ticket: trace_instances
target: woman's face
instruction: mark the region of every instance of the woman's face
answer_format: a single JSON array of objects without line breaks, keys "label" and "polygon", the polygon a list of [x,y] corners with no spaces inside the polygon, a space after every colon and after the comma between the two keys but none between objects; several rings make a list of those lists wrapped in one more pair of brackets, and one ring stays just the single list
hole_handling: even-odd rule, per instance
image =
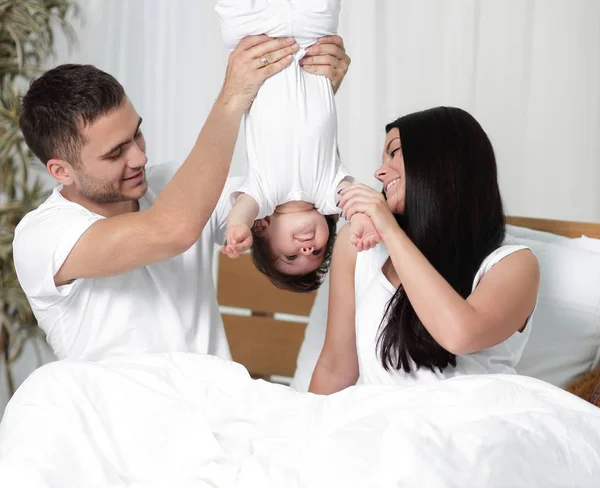
[{"label": "woman's face", "polygon": [[403,214],[405,207],[405,172],[403,155],[401,147],[401,142],[399,130],[394,128],[387,133],[382,158],[382,165],[375,171],[375,176],[383,185],[384,192],[389,206],[393,213],[398,214]]}]

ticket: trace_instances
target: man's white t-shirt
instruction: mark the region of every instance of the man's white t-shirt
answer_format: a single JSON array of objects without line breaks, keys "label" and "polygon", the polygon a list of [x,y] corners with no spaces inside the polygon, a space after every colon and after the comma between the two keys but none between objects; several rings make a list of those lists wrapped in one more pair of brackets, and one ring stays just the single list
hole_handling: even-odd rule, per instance
[{"label": "man's white t-shirt", "polygon": [[[26,294],[39,325],[47,335],[47,339],[58,358],[96,360],[110,355],[184,351],[213,354],[225,358],[231,358],[217,302],[213,273],[214,245],[224,241],[226,217],[230,209],[229,198],[221,198],[199,240],[185,253],[167,260],[111,277],[76,280],[70,284],[58,287],[54,286],[54,277],[81,236],[95,221],[105,218],[63,198],[58,186],[40,207],[26,215],[17,227],[13,244],[14,261],[19,281]],[[147,174],[149,188],[145,196],[139,200],[141,210],[149,207],[175,171],[174,167],[164,164],[148,169]],[[226,186],[226,196],[239,183],[240,179],[230,179]]]},{"label": "man's white t-shirt", "polygon": [[339,183],[345,179],[353,182],[340,160],[337,149],[337,112],[331,83],[326,77],[308,73],[299,64],[307,48],[321,37],[337,33],[340,5],[340,0],[258,0],[250,2],[235,0],[219,0],[215,6],[220,18],[223,38],[228,48],[232,49],[246,36],[263,33],[275,37],[294,37],[301,48],[290,65],[264,82],[244,120],[248,166],[247,178],[233,197],[245,192],[259,204],[258,219],[273,214],[276,206],[292,201],[310,202],[323,215],[339,214],[340,210],[336,205],[335,192]]}]

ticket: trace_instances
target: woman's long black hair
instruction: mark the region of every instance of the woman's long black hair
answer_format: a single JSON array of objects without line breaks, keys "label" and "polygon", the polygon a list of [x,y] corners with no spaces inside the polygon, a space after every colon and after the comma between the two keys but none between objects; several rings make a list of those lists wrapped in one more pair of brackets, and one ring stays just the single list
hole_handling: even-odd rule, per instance
[{"label": "woman's long black hair", "polygon": [[[478,122],[468,112],[452,107],[439,107],[403,116],[386,126],[386,133],[395,128],[399,129],[405,168],[405,209],[403,215],[396,215],[396,219],[408,236],[434,267],[463,298],[467,298],[471,291],[474,277],[484,258],[501,245],[505,236],[505,218],[497,178],[496,160],[490,140]],[[381,362],[386,370],[401,369],[408,373],[412,370],[411,359],[418,370],[422,367],[434,371],[456,366],[456,356],[446,350],[435,341],[419,319],[401,285],[388,304],[380,327],[377,346]]]}]

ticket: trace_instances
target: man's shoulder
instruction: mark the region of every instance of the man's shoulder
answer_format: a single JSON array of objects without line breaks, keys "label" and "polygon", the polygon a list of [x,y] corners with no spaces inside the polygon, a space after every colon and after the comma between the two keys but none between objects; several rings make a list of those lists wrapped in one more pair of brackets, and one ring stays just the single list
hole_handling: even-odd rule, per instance
[{"label": "man's shoulder", "polygon": [[41,203],[38,207],[28,212],[21,220],[17,226],[15,233],[31,225],[35,225],[41,221],[39,220],[45,220],[61,214],[64,212],[81,212],[82,214],[88,211],[82,207],[67,200],[60,195],[59,187],[55,187],[45,201]]},{"label": "man's shoulder", "polygon": [[44,237],[52,228],[54,233],[64,231],[66,226],[72,225],[79,221],[94,219],[99,217],[83,207],[64,198],[60,193],[60,187],[55,187],[46,200],[37,207],[26,214],[17,225],[14,232],[13,247],[17,247],[19,243],[23,238],[27,241],[39,241],[41,245],[44,241]]}]

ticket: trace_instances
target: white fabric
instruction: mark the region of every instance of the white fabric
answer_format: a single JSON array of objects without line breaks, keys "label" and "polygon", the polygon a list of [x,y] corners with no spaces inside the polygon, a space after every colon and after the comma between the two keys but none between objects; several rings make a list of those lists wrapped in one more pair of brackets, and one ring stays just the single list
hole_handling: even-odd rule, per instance
[{"label": "white fabric", "polygon": [[415,387],[357,386],[328,397],[296,393],[287,387],[251,380],[244,367],[212,357],[180,353],[115,359],[101,363],[62,361],[36,371],[15,395],[0,426],[0,485],[8,487],[48,488],[111,487],[275,487],[381,487],[402,486],[435,488],[490,487],[563,487],[596,488],[600,469],[600,409],[546,383],[514,375],[466,376]]},{"label": "white fabric", "polygon": [[567,237],[549,232],[541,231],[524,227],[510,225],[506,225],[506,234],[512,239],[516,241],[523,239],[529,241],[533,241],[549,243],[564,244],[573,240]]},{"label": "white fabric", "polygon": [[223,39],[227,47],[232,50],[245,36],[265,34],[272,37],[294,37],[301,48],[305,49],[316,42],[319,37],[337,34],[341,4],[341,0],[217,0],[215,9],[220,19]]},{"label": "white fabric", "polygon": [[[53,278],[77,241],[89,226],[103,217],[63,198],[57,187],[45,203],[25,217],[16,228],[14,244],[14,258],[19,281],[25,292],[40,326],[46,333],[49,342],[58,358],[86,359],[95,360],[110,355],[152,352],[189,351],[230,357],[226,337],[218,308],[212,270],[214,244],[223,242],[224,225],[230,206],[226,198],[222,198],[198,242],[182,255],[112,277],[76,280],[71,284],[55,288]],[[148,171],[149,190],[140,201],[140,209],[148,208],[171,177],[171,169],[166,165],[160,165]],[[239,183],[238,179],[229,181],[230,188]]]},{"label": "white fabric", "polygon": [[[381,269],[389,255],[384,245],[380,244],[369,251],[358,254],[355,275],[355,294],[356,308],[355,321],[357,350],[360,374],[358,382],[366,384],[385,384],[408,385],[418,383],[424,383],[461,375],[478,374],[514,374],[516,365],[519,360],[532,328],[532,320],[528,322],[523,332],[516,332],[506,340],[492,347],[466,355],[456,357],[456,368],[449,367],[441,372],[423,368],[407,373],[403,371],[386,371],[382,365],[378,352],[377,341],[385,310],[396,289],[387,279]],[[504,245],[493,252],[484,260],[474,278],[472,290],[474,290],[485,274],[502,259],[513,253],[528,248],[518,245]]]},{"label": "white fabric", "polygon": [[584,249],[596,253],[600,253],[600,239],[587,237],[589,236],[582,235],[581,237],[570,240],[580,249]]},{"label": "white fabric", "polygon": [[295,57],[292,65],[265,81],[245,118],[245,129],[248,165],[247,178],[232,198],[241,193],[249,194],[259,205],[258,219],[273,214],[276,206],[292,201],[303,201],[314,204],[319,213],[326,215],[339,213],[335,200],[336,186],[349,175],[337,155],[337,116],[332,86],[327,78],[307,73],[298,63],[304,55],[303,49],[316,42],[318,38],[336,33],[341,0],[218,0],[216,9],[220,16],[224,40],[228,48],[233,49],[245,36],[265,33],[274,37],[294,37],[302,49]]},{"label": "white fabric", "polygon": [[537,307],[535,314],[535,324],[517,369],[519,373],[535,377],[564,388],[570,383],[589,371],[600,366],[600,253],[588,250],[584,246],[590,246],[590,241],[582,242],[578,239],[562,239],[552,242],[545,242],[519,237],[517,241],[530,247],[535,253],[540,264],[541,276]]}]

